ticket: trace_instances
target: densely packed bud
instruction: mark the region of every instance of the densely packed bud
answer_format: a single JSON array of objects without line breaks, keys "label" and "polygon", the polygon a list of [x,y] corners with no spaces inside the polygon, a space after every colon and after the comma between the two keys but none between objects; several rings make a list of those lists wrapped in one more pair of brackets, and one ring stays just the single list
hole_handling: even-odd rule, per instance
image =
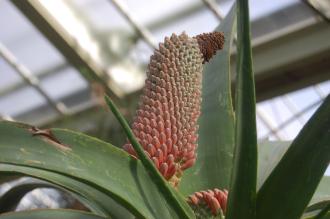
[{"label": "densely packed bud", "polygon": [[202,191],[200,192],[196,192],[188,197],[188,202],[191,206],[194,211],[197,218],[208,218],[213,215],[213,216],[217,216],[220,214],[224,215],[226,212],[227,203],[228,191],[226,190],[213,189],[213,190]]},{"label": "densely packed bud", "polygon": [[[164,43],[160,43],[158,48],[151,57],[147,72],[147,77],[137,113],[132,125],[133,132],[144,149],[146,154],[152,159],[155,165],[164,177],[168,180],[170,180],[175,187],[183,171],[195,164],[196,156],[195,150],[197,146],[197,120],[200,114],[201,92],[201,76],[203,68],[203,63],[209,59],[212,52],[209,47],[210,43],[202,43],[203,39],[214,39],[202,34],[202,37],[190,38],[184,33],[178,36],[174,34],[169,38],[167,36]],[[131,144],[127,143],[122,147],[132,155],[137,156]],[[202,46],[208,46],[207,50]],[[218,45],[215,50],[220,48]]]},{"label": "densely packed bud", "polygon": [[196,36],[195,38],[196,38],[198,43],[204,59],[203,63],[208,62],[216,53],[216,51],[222,49],[224,44],[224,37],[223,33],[219,32],[214,32],[210,33],[204,33]]}]

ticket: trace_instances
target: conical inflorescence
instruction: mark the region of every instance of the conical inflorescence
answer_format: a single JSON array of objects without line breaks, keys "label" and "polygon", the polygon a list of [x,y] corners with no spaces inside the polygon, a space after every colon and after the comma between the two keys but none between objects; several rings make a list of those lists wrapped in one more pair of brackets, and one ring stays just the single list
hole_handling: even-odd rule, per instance
[{"label": "conical inflorescence", "polygon": [[[189,37],[184,33],[178,36],[174,34],[169,38],[165,37],[165,42],[159,44],[159,49],[157,49],[151,57],[147,72],[147,78],[136,116],[133,121],[132,128],[137,139],[144,149],[145,153],[152,159],[155,165],[163,176],[175,186],[178,182],[183,170],[192,166],[196,162],[197,134],[198,128],[197,121],[200,114],[201,94],[201,84],[203,67],[203,63],[208,60],[215,54],[217,50],[222,49],[224,38],[222,33],[214,32],[215,33],[202,34],[193,38]],[[131,144],[127,143],[122,147],[133,156],[137,156]]]}]

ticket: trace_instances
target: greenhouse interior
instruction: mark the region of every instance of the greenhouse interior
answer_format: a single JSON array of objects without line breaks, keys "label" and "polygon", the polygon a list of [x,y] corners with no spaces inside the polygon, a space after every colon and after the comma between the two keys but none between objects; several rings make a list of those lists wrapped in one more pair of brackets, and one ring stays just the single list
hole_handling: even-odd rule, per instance
[{"label": "greenhouse interior", "polygon": [[[191,187],[210,192],[193,193],[187,182],[190,178],[184,178],[183,170],[192,164],[203,165],[198,159],[207,132],[211,130],[214,124],[205,125],[204,112],[218,101],[220,107],[228,100],[233,101],[233,112],[240,113],[239,79],[241,52],[245,47],[241,42],[240,27],[244,28],[242,4],[248,1],[220,0],[154,0],[0,0],[0,104],[0,121],[4,124],[0,131],[0,168],[1,173],[0,198],[0,218],[40,218],[36,216],[7,213],[16,211],[23,212],[32,209],[68,209],[91,213],[74,218],[189,218],[190,210],[174,211],[176,202],[159,192],[154,199],[167,206],[157,210],[148,195],[160,189],[151,181],[129,194],[131,177],[126,176],[123,170],[111,163],[120,160],[137,159],[141,170],[153,161],[159,176],[169,181],[165,186],[174,185],[175,191],[187,199],[197,218],[214,218],[205,215],[221,214],[218,218],[243,218],[232,209],[240,195],[230,190],[236,186],[234,173],[228,186],[222,179],[210,181],[212,186],[219,182],[219,193],[229,195],[227,210],[217,197],[219,207],[215,208],[207,197],[218,194],[206,189],[208,179]],[[235,114],[233,120],[237,131],[241,127],[254,127],[238,121],[250,112],[255,116],[256,137],[260,153],[262,144],[271,144],[274,149],[264,158],[271,162],[277,162],[274,153],[281,153],[281,158],[287,150],[275,151],[283,145],[298,144],[303,128],[312,126],[313,118],[326,102],[330,92],[330,0],[284,0],[272,1],[250,0],[248,10],[252,57],[256,104],[250,109],[242,107],[243,115]],[[160,131],[167,127],[165,119],[158,131],[150,130],[156,137],[148,134],[148,125],[140,129],[149,114],[165,118],[168,113],[166,99],[156,95],[168,91],[166,82],[162,79],[157,83],[160,93],[148,91],[156,76],[153,66],[162,68],[161,76],[169,66],[152,64],[162,60],[175,42],[189,39],[184,44],[183,51],[192,45],[200,45],[199,34],[212,32],[219,29],[224,32],[224,44],[211,60],[200,63],[201,57],[193,65],[204,66],[201,100],[194,101],[193,97],[201,92],[189,93],[190,88],[174,87],[170,89],[188,91],[187,97],[173,102],[181,106],[188,99],[187,105],[201,110],[199,119],[194,117],[195,110],[184,113],[185,107],[179,107],[169,121],[183,120],[178,129],[182,126],[188,127],[175,135],[172,123],[171,148],[178,141],[179,158],[175,158],[175,171],[170,175],[171,165],[161,160],[170,158],[170,148],[162,149],[164,133]],[[114,175],[108,190],[96,181],[91,182],[78,165],[70,169],[71,162],[81,162],[72,155],[70,162],[60,156],[75,152],[77,146],[67,146],[60,139],[69,138],[69,133],[57,136],[60,129],[83,133],[94,138],[83,143],[94,146],[93,141],[97,138],[118,148],[119,157],[109,157],[109,175],[120,172],[128,178],[126,186],[120,187],[119,176]],[[324,158],[316,158],[325,167],[317,182],[305,185],[314,185],[311,195],[319,184],[323,188],[322,197],[309,208],[305,208],[312,198],[306,198],[305,207],[288,216],[260,216],[258,206],[254,218],[286,219],[309,218],[308,213],[320,216],[315,218],[330,218],[330,190],[329,143],[323,143]],[[37,171],[49,171],[95,188],[99,193],[104,190],[108,192],[113,205],[90,201],[88,194],[80,194],[77,188],[49,178]],[[206,82],[206,72],[220,59],[218,67],[227,69],[229,83],[220,81],[219,86],[229,86],[227,93],[210,93],[218,89]],[[144,161],[114,111],[104,99],[105,94],[111,99],[130,126],[149,158]],[[59,153],[55,155],[44,155],[43,161],[30,154],[34,151],[37,155],[39,146],[33,149],[33,139],[43,145],[52,145]],[[145,102],[154,94],[162,110],[149,112]],[[242,157],[236,154],[240,147],[238,142],[235,147],[233,170],[240,169],[237,156],[243,159],[247,146],[241,146]],[[315,134],[329,140],[330,130],[328,124],[323,124]],[[266,209],[268,183],[265,187],[258,181],[256,187],[264,197]],[[200,122],[195,131],[180,139],[195,120]],[[329,104],[323,116],[324,123],[330,119]],[[64,173],[56,169],[62,163],[70,168]],[[145,189],[150,184],[151,190],[136,196],[135,192]],[[213,166],[221,169],[222,161],[219,156]],[[191,140],[188,148],[181,150],[179,145]],[[45,218],[73,218],[55,214]],[[145,145],[141,136],[151,137],[151,141]],[[213,95],[215,102],[203,105]],[[195,206],[201,206],[202,198],[205,202],[203,211]],[[20,128],[20,123],[29,124],[30,128]],[[319,172],[306,166],[305,172]],[[77,142],[81,136],[77,134],[76,138],[67,142]],[[149,143],[158,141],[162,145],[158,147]],[[190,151],[190,147],[198,148],[198,152]],[[25,167],[30,168],[31,173],[23,171]],[[221,153],[221,146],[213,153]],[[47,166],[55,158],[57,163]],[[198,173],[188,170],[186,175]],[[193,75],[186,86],[191,86]],[[111,173],[111,164],[117,169]],[[284,187],[290,190],[295,184]],[[324,183],[319,183],[324,173]],[[209,155],[200,155],[207,160]],[[258,156],[258,165],[263,162]],[[125,194],[120,193],[129,186]],[[286,199],[279,195],[275,199]],[[306,161],[298,159],[302,165]],[[147,124],[155,122],[152,118]],[[186,60],[195,59],[194,55]],[[218,54],[227,52],[227,56]],[[217,116],[223,116],[220,110]],[[239,136],[239,130],[233,137]],[[237,12],[236,18],[230,19]],[[195,54],[191,49],[188,54]],[[112,210],[117,205],[117,212]],[[271,188],[271,180],[267,180]],[[177,62],[177,69],[181,69]]]}]

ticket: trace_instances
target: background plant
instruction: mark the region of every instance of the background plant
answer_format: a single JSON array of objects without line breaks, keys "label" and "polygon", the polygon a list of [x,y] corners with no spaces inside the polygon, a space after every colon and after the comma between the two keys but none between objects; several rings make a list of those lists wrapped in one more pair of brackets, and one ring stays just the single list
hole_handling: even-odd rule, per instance
[{"label": "background plant", "polygon": [[[49,182],[25,185],[9,190],[0,200],[2,212],[12,209],[25,193],[35,188],[52,186],[70,192],[90,209],[92,213],[63,210],[44,210],[0,215],[4,218],[40,218],[44,217],[65,218],[134,218],[193,218],[194,214],[183,198],[197,191],[216,188],[228,188],[230,192],[226,218],[313,218],[329,218],[328,207],[330,203],[325,190],[329,190],[329,178],[321,178],[330,160],[330,109],[329,96],[293,142],[260,143],[258,158],[256,140],[254,87],[250,45],[247,1],[238,1],[226,18],[217,30],[223,31],[227,40],[224,48],[205,68],[203,76],[203,94],[202,113],[200,119],[198,157],[196,164],[183,175],[178,191],[171,188],[154,168],[147,163],[148,159],[140,161],[132,158],[125,152],[107,143],[82,134],[60,129],[40,130],[27,125],[10,122],[0,122],[0,168],[2,182],[13,176],[29,175]],[[232,106],[231,96],[229,62],[230,42],[232,38],[236,14],[237,14],[237,44],[238,52],[235,107],[235,112]],[[309,202],[321,179],[321,183],[318,190],[307,208]],[[110,104],[117,117],[121,118],[112,104]],[[126,132],[130,133],[129,128],[125,127]]]}]

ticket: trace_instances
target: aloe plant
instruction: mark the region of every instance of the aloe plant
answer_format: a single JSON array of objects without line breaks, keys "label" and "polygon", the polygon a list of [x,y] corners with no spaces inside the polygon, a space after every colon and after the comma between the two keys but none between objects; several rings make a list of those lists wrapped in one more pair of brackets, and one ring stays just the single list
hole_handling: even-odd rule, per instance
[{"label": "aloe plant", "polygon": [[[168,38],[153,55],[147,72],[148,76],[139,108],[131,129],[112,101],[107,96],[105,100],[127,134],[128,141],[123,150],[108,143],[81,133],[60,129],[51,129],[41,130],[33,126],[7,121],[0,122],[0,183],[25,175],[43,180],[33,183],[21,184],[7,191],[0,199],[0,206],[1,218],[84,218],[88,219],[109,218],[187,218],[266,219],[330,218],[330,177],[322,177],[330,159],[330,96],[324,102],[292,142],[265,142],[257,144],[255,113],[255,97],[249,23],[248,2],[243,0],[237,2],[215,32],[194,37],[189,37],[185,34]],[[22,212],[11,212],[26,193],[34,189],[48,187],[67,191],[88,208],[90,212],[59,209],[51,210],[47,209]],[[237,67],[235,111],[231,101],[230,53],[236,19],[237,18]]]}]

